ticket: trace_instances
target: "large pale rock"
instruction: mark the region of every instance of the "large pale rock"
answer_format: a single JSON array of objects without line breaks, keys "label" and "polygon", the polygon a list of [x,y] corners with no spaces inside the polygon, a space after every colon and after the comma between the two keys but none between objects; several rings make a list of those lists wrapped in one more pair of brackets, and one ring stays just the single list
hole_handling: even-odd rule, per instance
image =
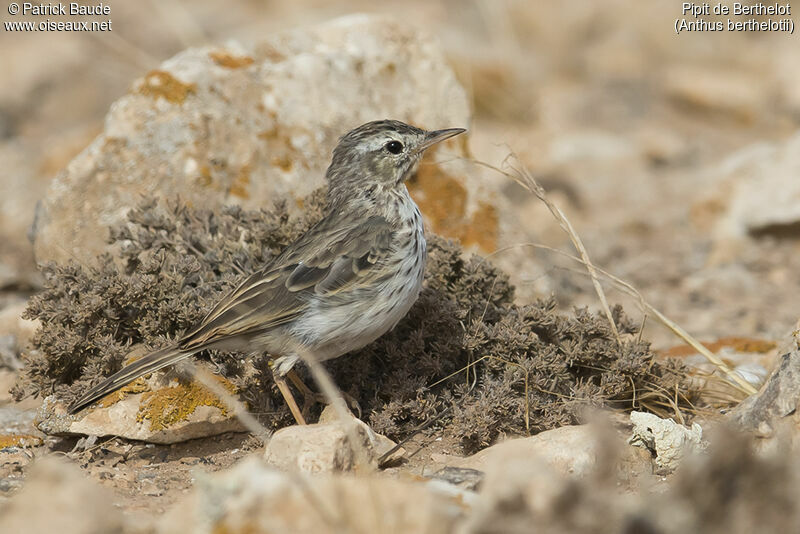
[{"label": "large pale rock", "polygon": [[[215,394],[195,382],[187,384],[171,384],[151,391],[138,380],[117,393],[105,398],[97,405],[73,415],[67,414],[65,407],[51,396],[46,398],[37,416],[37,427],[43,432],[53,435],[114,436],[162,444],[168,444],[230,432],[246,431],[243,425]],[[150,383],[155,385],[156,379],[151,377]],[[231,386],[223,379],[219,378],[224,385]]]},{"label": "large pale rock", "polygon": [[524,532],[530,529],[532,514],[543,515],[561,498],[567,494],[571,479],[566,477],[540,458],[516,452],[507,456],[495,456],[487,466],[488,471],[480,489],[480,499],[460,532],[469,533],[498,532]]},{"label": "large pale rock", "polygon": [[[61,31],[55,40],[43,40],[25,32],[1,32],[0,47],[6,52],[0,61],[6,82],[0,88],[0,182],[3,188],[0,197],[0,287],[38,285],[39,280],[29,235],[37,202],[41,199],[54,175],[66,165],[90,139],[85,133],[85,125],[100,117],[97,111],[108,106],[109,85],[117,77],[108,75],[107,69],[98,69],[97,54],[87,54],[84,41],[76,34]],[[92,71],[105,70],[101,82],[99,72],[94,77]],[[93,137],[98,131],[93,124]]]},{"label": "large pale rock", "polygon": [[[510,440],[494,446],[472,457],[481,459],[480,465],[486,474],[480,489],[479,500],[473,507],[473,512],[459,531],[464,534],[494,532],[513,533],[531,532],[531,525],[536,525],[534,531],[549,532],[590,532],[594,530],[576,528],[581,523],[598,524],[599,511],[612,516],[601,519],[604,526],[610,524],[609,531],[623,531],[613,527],[616,519],[606,505],[595,506],[591,501],[613,499],[618,485],[637,472],[650,474],[650,465],[640,457],[634,465],[635,448],[625,446],[619,435],[607,433],[608,428],[594,425],[564,427],[544,432],[530,438]],[[616,466],[612,465],[612,457],[616,457]]]},{"label": "large pale rock", "polygon": [[9,533],[50,534],[54,532],[65,534],[82,534],[123,532],[123,515],[114,507],[110,493],[105,491],[83,475],[78,467],[50,458],[39,459],[31,468],[28,479],[17,495],[0,506],[0,532]]},{"label": "large pale rock", "polygon": [[[290,426],[279,430],[270,438],[265,450],[265,460],[268,464],[281,470],[317,473],[372,470],[380,464],[388,463],[381,457],[394,448],[395,444],[392,440],[375,432],[364,422],[354,417],[349,417],[344,421],[338,420],[332,413],[332,406],[327,406],[318,424]],[[389,459],[396,462],[406,452],[401,449]]]},{"label": "large pale rock", "polygon": [[0,142],[0,161],[4,162],[0,169],[0,181],[3,185],[3,193],[0,197],[0,288],[19,284],[23,285],[35,283],[35,264],[29,234],[37,201],[44,192],[47,182],[38,175],[35,165],[37,152],[18,141]]},{"label": "large pale rock", "polygon": [[460,500],[437,490],[433,485],[416,482],[405,482],[376,476],[314,475],[299,473],[285,473],[266,466],[259,459],[251,458],[240,463],[229,471],[208,477],[198,477],[194,490],[188,499],[171,510],[157,526],[156,531],[162,534],[193,532],[259,532],[314,533],[343,532],[365,533],[376,532],[410,532],[431,534],[452,532],[457,520],[464,516],[465,508]]},{"label": "large pale rock", "polygon": [[[107,227],[124,219],[128,210],[146,193],[165,198],[179,197],[195,205],[216,206],[225,203],[240,203],[247,207],[259,207],[286,196],[297,200],[323,184],[330,153],[339,136],[357,125],[374,119],[395,118],[428,128],[469,126],[468,98],[435,42],[407,26],[389,19],[359,15],[342,18],[313,28],[287,32],[251,49],[235,45],[185,50],[135,82],[129,93],[111,106],[103,132],[54,180],[36,216],[34,248],[37,260],[90,260],[106,248]],[[454,227],[471,220],[470,210],[481,209],[480,195],[461,186],[456,200],[462,212],[450,214],[445,222]],[[444,183],[422,177],[423,194],[453,201]],[[474,225],[475,234],[481,234],[484,225]]]},{"label": "large pale rock", "polygon": [[596,433],[588,424],[578,426],[566,426],[543,432],[531,437],[507,440],[483,450],[467,458],[450,462],[457,467],[486,471],[489,466],[503,458],[528,458],[537,463],[547,465],[556,472],[578,476],[584,476],[595,467],[598,446]]}]

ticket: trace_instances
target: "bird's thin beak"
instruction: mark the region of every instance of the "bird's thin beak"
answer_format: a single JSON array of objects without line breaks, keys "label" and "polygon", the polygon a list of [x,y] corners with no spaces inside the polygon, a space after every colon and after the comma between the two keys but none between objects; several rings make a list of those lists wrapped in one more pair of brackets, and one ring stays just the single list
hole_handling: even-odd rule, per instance
[{"label": "bird's thin beak", "polygon": [[418,154],[435,144],[465,132],[466,130],[462,128],[448,128],[450,129],[445,129],[427,132],[425,140],[414,150],[414,154]]}]

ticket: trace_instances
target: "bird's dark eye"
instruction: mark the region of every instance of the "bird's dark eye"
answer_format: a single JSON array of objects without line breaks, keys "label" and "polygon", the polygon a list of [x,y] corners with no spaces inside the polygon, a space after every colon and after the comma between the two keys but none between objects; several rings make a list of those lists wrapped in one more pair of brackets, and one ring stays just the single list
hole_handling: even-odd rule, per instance
[{"label": "bird's dark eye", "polygon": [[403,144],[396,140],[392,140],[385,144],[385,149],[389,152],[393,154],[399,154],[403,149]]}]

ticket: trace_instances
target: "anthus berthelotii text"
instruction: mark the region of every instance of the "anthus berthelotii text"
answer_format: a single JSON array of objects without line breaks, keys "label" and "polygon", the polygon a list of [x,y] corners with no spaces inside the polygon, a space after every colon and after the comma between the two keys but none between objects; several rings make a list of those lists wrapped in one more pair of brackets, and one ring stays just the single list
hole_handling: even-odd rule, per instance
[{"label": "anthus berthelotii text", "polygon": [[275,359],[273,367],[275,381],[299,424],[305,421],[284,380],[301,356],[298,352],[321,361],[337,357],[372,342],[397,324],[418,297],[423,279],[426,248],[422,218],[404,183],[414,171],[426,148],[465,131],[459,128],[427,131],[397,121],[387,120],[366,123],[341,137],[326,174],[328,182],[326,213],[323,219],[260,270],[252,274],[212,308],[205,318],[173,345],[137,360],[89,390],[68,409],[74,413],[142,376],[168,366],[205,349],[267,353]]}]

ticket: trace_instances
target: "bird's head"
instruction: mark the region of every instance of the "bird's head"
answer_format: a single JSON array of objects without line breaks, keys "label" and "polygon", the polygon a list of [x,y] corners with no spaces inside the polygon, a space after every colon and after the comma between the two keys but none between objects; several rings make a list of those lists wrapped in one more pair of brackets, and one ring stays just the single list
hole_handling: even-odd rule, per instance
[{"label": "bird's head", "polygon": [[464,132],[463,128],[456,128],[428,131],[394,120],[381,120],[367,123],[355,128],[342,137],[333,152],[333,158],[326,174],[329,182],[330,193],[335,197],[354,193],[366,187],[377,185],[385,189],[390,189],[400,186],[414,171],[425,150],[435,144]]}]

